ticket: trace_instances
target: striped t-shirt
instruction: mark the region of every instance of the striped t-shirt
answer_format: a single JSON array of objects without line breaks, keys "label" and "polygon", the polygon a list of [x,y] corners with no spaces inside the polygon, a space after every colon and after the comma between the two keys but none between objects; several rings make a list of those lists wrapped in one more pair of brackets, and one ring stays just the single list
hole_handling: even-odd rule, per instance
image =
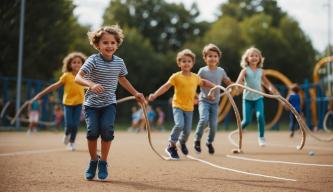
[{"label": "striped t-shirt", "polygon": [[86,75],[87,79],[91,80],[91,81],[104,87],[104,92],[100,93],[95,93],[90,90],[86,91],[84,105],[92,107],[104,107],[114,103],[116,103],[116,97],[115,92],[117,88],[119,76],[124,76],[128,73],[125,65],[123,59],[117,56],[113,55],[111,60],[106,60],[102,57],[100,53],[98,54],[94,54],[89,57],[82,66],[80,70],[82,70]]}]

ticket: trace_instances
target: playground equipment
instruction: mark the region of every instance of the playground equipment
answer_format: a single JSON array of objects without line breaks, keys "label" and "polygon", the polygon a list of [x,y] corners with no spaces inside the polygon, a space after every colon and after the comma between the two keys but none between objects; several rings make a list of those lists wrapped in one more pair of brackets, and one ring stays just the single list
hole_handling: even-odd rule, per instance
[{"label": "playground equipment", "polygon": [[[329,87],[331,83],[327,83],[327,91],[322,91],[318,88],[311,90],[313,103],[312,101],[311,104],[311,117],[312,123],[320,128],[324,128],[325,131],[330,131],[327,127],[327,119],[332,116],[329,115],[333,113],[332,108],[333,107],[327,107],[333,105],[332,94]],[[316,63],[313,73],[313,81],[315,85],[324,84],[321,82],[320,71],[321,71],[323,67],[332,63],[333,61],[333,55],[328,57],[323,58]],[[327,82],[332,81],[332,79],[326,79]],[[333,78],[331,73],[329,78]]]}]

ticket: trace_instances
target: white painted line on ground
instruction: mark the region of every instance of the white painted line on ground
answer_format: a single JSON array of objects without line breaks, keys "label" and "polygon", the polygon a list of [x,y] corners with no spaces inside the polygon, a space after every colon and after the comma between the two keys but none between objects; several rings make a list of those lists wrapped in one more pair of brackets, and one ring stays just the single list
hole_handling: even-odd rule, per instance
[{"label": "white painted line on ground", "polygon": [[[333,148],[319,147],[315,146],[311,146],[306,144],[303,149],[303,150],[306,149],[313,149],[327,151],[333,151]],[[266,143],[266,146],[282,147],[295,148],[297,147],[294,146],[286,145],[276,144]]]},{"label": "white painted line on ground", "polygon": [[24,151],[17,152],[5,153],[0,153],[0,157],[16,156],[21,155],[39,154],[43,153],[47,153],[61,151],[66,151],[66,149],[62,148],[60,149],[54,149],[40,150]]},{"label": "white painted line on ground", "polygon": [[189,155],[185,156],[190,159],[195,160],[200,162],[211,166],[216,168],[233,172],[249,175],[254,176],[269,178],[274,179],[288,181],[296,181],[298,180],[292,179],[291,179],[280,177],[266,175],[254,173],[247,172],[234,169],[223,167],[209,162],[204,160],[193,157]]},{"label": "white painted line on ground", "polygon": [[260,162],[267,163],[285,164],[300,165],[306,166],[310,166],[327,167],[333,167],[333,165],[329,164],[321,164],[305,163],[292,162],[284,161],[268,160],[257,159],[244,157],[230,155],[226,155],[226,157],[230,158],[243,160],[250,161]]}]

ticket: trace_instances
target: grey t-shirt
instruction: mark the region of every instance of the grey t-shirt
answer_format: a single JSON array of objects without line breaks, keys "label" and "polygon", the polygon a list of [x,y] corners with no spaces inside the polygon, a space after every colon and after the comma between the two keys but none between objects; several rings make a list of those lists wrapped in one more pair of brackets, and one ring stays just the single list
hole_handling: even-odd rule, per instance
[{"label": "grey t-shirt", "polygon": [[[198,72],[198,75],[203,79],[209,80],[211,82],[217,85],[221,85],[223,79],[227,78],[228,80],[229,78],[224,69],[220,67],[218,67],[214,70],[210,70],[207,66],[200,68]],[[207,98],[210,88],[202,87],[200,87],[199,101],[201,101],[203,100],[210,103],[218,103],[220,99],[220,90],[217,90],[215,93],[215,100],[212,101],[212,100],[207,99]]]}]

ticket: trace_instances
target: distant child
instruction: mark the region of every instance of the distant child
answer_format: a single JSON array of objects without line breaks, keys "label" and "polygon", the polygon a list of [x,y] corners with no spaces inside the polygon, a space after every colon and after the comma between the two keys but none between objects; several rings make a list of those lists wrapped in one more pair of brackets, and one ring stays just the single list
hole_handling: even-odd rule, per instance
[{"label": "distant child", "polygon": [[171,88],[171,86],[174,86],[174,95],[172,101],[173,113],[175,125],[172,130],[170,136],[169,140],[169,144],[165,150],[172,160],[178,160],[179,156],[177,152],[176,144],[178,140],[179,141],[181,148],[182,153],[186,155],[188,154],[188,150],[186,146],[186,142],[190,134],[192,126],[192,119],[194,107],[194,99],[196,94],[196,90],[198,86],[202,86],[211,88],[215,85],[206,80],[201,79],[197,74],[190,72],[195,62],[195,55],[192,51],[188,49],[184,49],[177,54],[176,60],[177,64],[180,68],[179,72],[173,74],[165,84],[160,87],[157,91],[149,96],[149,101],[153,101],[159,96],[163,94]]},{"label": "distant child", "polygon": [[154,111],[150,105],[147,105],[147,118],[151,126],[152,125],[153,127],[155,117],[156,115],[155,111]]},{"label": "distant child", "polygon": [[[91,55],[84,64],[77,75],[75,81],[80,84],[89,88],[85,95],[84,108],[87,127],[87,133],[88,147],[90,155],[90,161],[87,169],[85,173],[85,180],[91,180],[95,177],[97,166],[98,168],[98,179],[102,180],[106,180],[108,176],[107,163],[108,154],[111,146],[111,142],[114,138],[114,124],[116,113],[116,95],[115,93],[118,83],[129,92],[136,97],[139,102],[146,102],[143,94],[138,92],[125,77],[128,73],[123,59],[115,55],[114,54],[122,43],[124,37],[122,29],[117,25],[110,26],[104,26],[95,31],[89,32],[88,33],[90,44],[100,53]],[[97,154],[97,140],[100,135],[101,137],[101,159]]]},{"label": "distant child", "polygon": [[131,108],[132,115],[131,116],[132,120],[131,127],[127,130],[131,131],[138,132],[140,131],[140,124],[141,118],[143,114],[142,108],[138,110],[136,106],[134,106]]},{"label": "distant child", "polygon": [[[206,144],[209,154],[214,154],[215,150],[212,144],[214,140],[217,128],[218,122],[218,108],[220,97],[220,90],[216,91],[214,95],[214,100],[211,100],[208,95],[210,89],[203,87],[200,88],[201,91],[199,95],[199,104],[198,108],[199,112],[199,121],[196,129],[194,141],[194,148],[197,153],[200,153],[201,151],[200,141],[202,137],[204,128],[209,126],[209,132]],[[199,69],[198,74],[202,79],[205,79],[219,86],[223,81],[224,84],[229,85],[232,83],[228,76],[223,68],[217,66],[219,63],[222,53],[216,45],[212,44],[209,44],[204,47],[202,52],[204,61],[208,65]]]},{"label": "distant child", "polygon": [[64,114],[62,108],[61,109],[60,105],[55,105],[54,111],[55,121],[55,125],[57,129],[61,127],[62,126],[62,122]]},{"label": "distant child", "polygon": [[158,118],[156,122],[157,129],[161,130],[159,131],[163,131],[165,130],[164,127],[165,114],[162,109],[161,107],[156,107],[156,112],[158,116]]},{"label": "distant child", "polygon": [[80,116],[82,108],[82,105],[84,97],[84,87],[74,82],[75,77],[81,67],[85,61],[86,57],[85,55],[79,52],[72,52],[66,56],[63,60],[62,72],[63,72],[62,76],[60,77],[58,81],[46,88],[35,96],[32,100],[40,99],[44,95],[53,91],[64,85],[63,102],[64,108],[65,134],[63,138],[63,142],[69,150],[74,151],[76,150],[75,146],[75,142],[79,124],[80,122]]},{"label": "distant child", "polygon": [[[241,67],[243,68],[238,76],[237,83],[244,84],[248,87],[254,89],[258,91],[262,91],[262,83],[269,91],[275,93],[279,93],[272,85],[266,77],[263,68],[262,70],[264,59],[261,53],[257,48],[252,47],[247,49],[243,55],[241,61]],[[258,125],[259,134],[258,141],[260,147],[266,146],[266,141],[264,136],[265,130],[264,104],[263,100],[263,96],[253,92],[244,89],[243,94],[243,101],[242,105],[243,111],[243,120],[240,127],[244,128],[251,123],[253,112],[254,110],[257,119]]]},{"label": "distant child", "polygon": [[28,107],[29,125],[27,132],[27,134],[30,134],[32,132],[36,132],[39,120],[41,108],[40,104],[40,100],[34,100],[34,101],[29,103]]},{"label": "distant child", "polygon": [[[295,109],[299,114],[301,111],[301,98],[299,94],[300,89],[298,85],[297,84],[293,84],[290,88],[290,91],[287,97],[287,99],[291,105],[292,105]],[[290,124],[289,129],[290,133],[290,137],[293,137],[298,124],[296,119],[293,113],[290,110],[289,118],[290,116]]]}]

